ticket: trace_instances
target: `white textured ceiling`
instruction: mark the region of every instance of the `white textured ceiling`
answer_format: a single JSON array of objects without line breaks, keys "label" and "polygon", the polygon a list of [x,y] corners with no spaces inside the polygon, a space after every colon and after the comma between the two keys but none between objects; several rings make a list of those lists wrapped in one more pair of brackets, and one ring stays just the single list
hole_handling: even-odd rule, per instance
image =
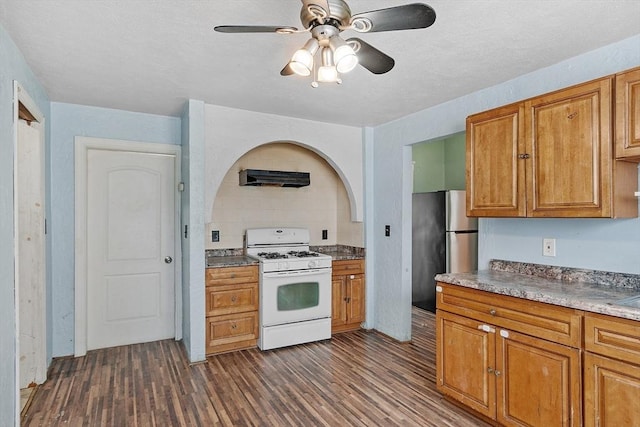
[{"label": "white textured ceiling", "polygon": [[[21,50],[52,101],[89,105],[165,115],[179,115],[187,98],[198,99],[211,104],[354,126],[374,126],[406,115],[640,33],[640,0],[426,0],[436,10],[437,18],[432,28],[360,35],[350,31],[344,36],[357,36],[396,59],[395,68],[385,75],[374,75],[360,67],[343,77],[343,85],[323,85],[315,89],[310,86],[311,78],[281,77],[279,73],[294,51],[307,41],[308,35],[248,34],[221,34],[213,31],[213,26],[229,24],[300,26],[299,16],[301,1],[294,0],[0,0],[0,22]],[[354,13],[405,4],[416,0],[347,0]]]}]

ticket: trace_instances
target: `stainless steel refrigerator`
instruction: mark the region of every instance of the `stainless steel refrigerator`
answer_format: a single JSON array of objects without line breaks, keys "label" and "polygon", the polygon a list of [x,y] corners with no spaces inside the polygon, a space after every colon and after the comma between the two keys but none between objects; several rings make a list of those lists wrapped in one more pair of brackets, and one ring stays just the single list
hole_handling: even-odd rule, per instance
[{"label": "stainless steel refrigerator", "polygon": [[435,281],[434,276],[439,273],[472,271],[477,269],[477,219],[466,217],[466,202],[465,191],[450,191],[413,193],[412,219],[413,223],[412,248],[412,304],[435,313]]}]

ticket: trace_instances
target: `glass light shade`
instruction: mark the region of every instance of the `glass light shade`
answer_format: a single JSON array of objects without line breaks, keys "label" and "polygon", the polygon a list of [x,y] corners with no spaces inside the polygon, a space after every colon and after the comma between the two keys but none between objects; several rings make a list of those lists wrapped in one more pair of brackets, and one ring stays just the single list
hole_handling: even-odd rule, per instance
[{"label": "glass light shade", "polygon": [[333,53],[333,59],[339,73],[346,73],[352,70],[358,64],[358,60],[353,48],[338,36],[330,37],[329,45]]},{"label": "glass light shade", "polygon": [[348,44],[344,44],[335,49],[333,57],[336,65],[337,71],[341,73],[345,73],[349,72],[355,68],[358,63],[357,57],[353,49]]},{"label": "glass light shade", "polygon": [[313,57],[308,51],[304,49],[300,49],[295,52],[289,64],[290,68],[297,74],[303,76],[309,76],[313,67]]},{"label": "glass light shade", "polygon": [[330,83],[337,82],[338,78],[338,72],[335,66],[321,66],[318,70],[317,81],[325,83]]},{"label": "glass light shade", "polygon": [[307,41],[303,47],[295,52],[289,64],[290,68],[297,74],[302,76],[306,76],[310,75],[313,68],[313,58],[319,47],[318,41],[312,38]]}]

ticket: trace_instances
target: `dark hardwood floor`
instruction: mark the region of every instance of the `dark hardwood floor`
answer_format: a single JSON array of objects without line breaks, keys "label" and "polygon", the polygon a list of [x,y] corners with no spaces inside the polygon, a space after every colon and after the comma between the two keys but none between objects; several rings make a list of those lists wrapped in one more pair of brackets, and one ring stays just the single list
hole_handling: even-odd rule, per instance
[{"label": "dark hardwood floor", "polygon": [[189,365],[181,343],[170,340],[92,351],[84,357],[53,359],[48,382],[40,386],[23,420],[24,426],[183,426],[244,425],[267,426],[452,426],[459,427],[488,425],[441,398],[435,387],[435,322],[433,313],[413,308],[413,341],[403,345],[375,332],[358,331],[336,335],[330,340],[263,352],[255,349],[209,357],[205,363]]}]

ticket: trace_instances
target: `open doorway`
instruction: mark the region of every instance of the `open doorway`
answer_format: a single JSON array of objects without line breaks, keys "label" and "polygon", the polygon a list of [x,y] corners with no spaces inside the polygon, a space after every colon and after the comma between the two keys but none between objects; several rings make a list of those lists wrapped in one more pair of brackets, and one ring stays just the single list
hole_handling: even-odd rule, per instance
[{"label": "open doorway", "polygon": [[20,403],[19,412],[21,412],[35,386],[46,381],[46,285],[45,198],[45,153],[44,148],[45,118],[26,91],[16,82],[14,86],[15,131],[14,138],[14,206],[15,273],[16,339],[16,376],[18,384],[17,394],[26,397],[16,400]]}]

